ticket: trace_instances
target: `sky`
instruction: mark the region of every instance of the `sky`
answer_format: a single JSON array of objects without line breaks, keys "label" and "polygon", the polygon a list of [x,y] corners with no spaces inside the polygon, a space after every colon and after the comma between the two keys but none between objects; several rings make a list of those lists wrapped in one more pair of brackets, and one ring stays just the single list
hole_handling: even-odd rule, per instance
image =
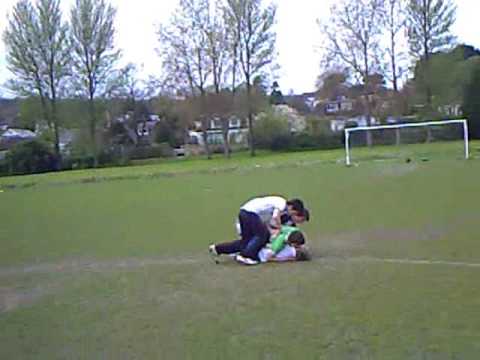
[{"label": "sky", "polygon": [[[282,91],[286,93],[299,93],[313,91],[315,87],[315,81],[321,71],[319,63],[321,56],[319,49],[322,41],[321,33],[316,21],[328,18],[329,8],[336,0],[276,0],[278,7],[276,30],[277,34],[277,45],[279,70],[276,75]],[[155,50],[160,46],[156,34],[156,30],[159,24],[167,22],[171,13],[178,3],[178,0],[163,0],[159,1],[141,0],[110,0],[111,4],[117,8],[116,27],[117,31],[116,42],[123,54],[122,63],[133,62],[142,68],[145,75],[159,75],[161,71],[161,61]],[[456,0],[457,10],[457,20],[452,30],[460,42],[466,43],[480,48],[480,32],[477,25],[480,3],[476,0]],[[5,30],[8,16],[17,0],[0,0],[0,34]],[[0,84],[4,83],[10,76],[5,64],[5,47],[0,40]],[[74,0],[60,0],[64,14],[68,14]],[[0,96],[3,90],[0,86]]]}]

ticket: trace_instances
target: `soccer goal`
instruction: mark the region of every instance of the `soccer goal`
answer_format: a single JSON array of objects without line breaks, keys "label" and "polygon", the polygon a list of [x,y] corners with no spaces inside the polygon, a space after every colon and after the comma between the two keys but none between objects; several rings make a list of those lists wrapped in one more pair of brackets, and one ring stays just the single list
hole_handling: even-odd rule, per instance
[{"label": "soccer goal", "polygon": [[[370,126],[347,128],[345,130],[345,138],[346,166],[352,165],[352,147],[363,147],[361,152],[367,158],[395,158],[406,157],[407,161],[411,161],[409,156],[421,156],[425,159],[430,154],[448,150],[453,152],[458,156],[469,158],[469,150],[468,125],[467,120],[446,120],[442,121],[435,121],[415,123],[405,123],[392,125]],[[382,146],[381,155],[375,155],[375,151],[372,147]],[[407,146],[411,146],[411,148],[407,150]],[[402,147],[402,152],[398,149]]]}]

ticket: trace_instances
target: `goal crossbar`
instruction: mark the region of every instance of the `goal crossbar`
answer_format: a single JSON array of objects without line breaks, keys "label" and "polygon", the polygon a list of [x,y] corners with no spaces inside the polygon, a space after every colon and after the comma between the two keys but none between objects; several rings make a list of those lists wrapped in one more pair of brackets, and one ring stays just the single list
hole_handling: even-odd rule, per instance
[{"label": "goal crossbar", "polygon": [[365,131],[387,129],[394,129],[414,127],[434,126],[438,125],[453,124],[462,124],[463,126],[465,149],[465,159],[469,159],[469,153],[468,130],[468,123],[466,119],[459,119],[461,120],[456,120],[434,121],[414,123],[410,123],[391,125],[369,126],[358,127],[345,129],[345,139],[346,161],[346,165],[351,165],[350,150],[349,142],[350,137],[350,133],[360,131]]}]

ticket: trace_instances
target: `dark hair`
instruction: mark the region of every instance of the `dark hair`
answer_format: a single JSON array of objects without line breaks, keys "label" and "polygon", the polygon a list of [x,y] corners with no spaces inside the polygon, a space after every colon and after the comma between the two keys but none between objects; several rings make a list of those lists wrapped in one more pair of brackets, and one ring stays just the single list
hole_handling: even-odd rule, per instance
[{"label": "dark hair", "polygon": [[304,211],[304,204],[302,200],[298,199],[292,199],[287,201],[287,206],[291,206],[293,210],[298,211],[296,212],[303,213]]},{"label": "dark hair", "polygon": [[310,219],[310,213],[308,209],[304,208],[303,215],[304,216],[306,221],[308,222]]},{"label": "dark hair", "polygon": [[296,231],[291,232],[288,237],[287,242],[290,244],[294,244],[301,245],[305,244],[305,239],[303,233],[300,231],[296,230]]},{"label": "dark hair", "polygon": [[296,249],[296,261],[307,261],[311,260],[311,255],[307,248],[305,247],[300,248]]}]

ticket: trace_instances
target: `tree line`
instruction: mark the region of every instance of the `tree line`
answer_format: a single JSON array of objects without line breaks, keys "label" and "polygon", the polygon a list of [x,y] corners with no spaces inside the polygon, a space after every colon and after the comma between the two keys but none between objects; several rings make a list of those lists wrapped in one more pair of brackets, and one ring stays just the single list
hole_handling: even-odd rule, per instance
[{"label": "tree line", "polygon": [[[59,141],[59,131],[61,124],[58,114],[59,99],[78,98],[88,101],[88,125],[91,149],[96,164],[98,152],[96,135],[99,127],[99,116],[96,108],[97,99],[129,97],[134,101],[137,97],[134,81],[135,65],[118,70],[118,61],[121,55],[114,45],[116,9],[105,0],[77,0],[71,10],[69,19],[65,20],[60,8],[60,0],[20,0],[14,7],[8,21],[8,25],[3,37],[7,50],[8,67],[14,77],[9,84],[10,89],[20,96],[35,96],[40,100],[43,118],[54,135],[55,152],[60,156]],[[158,36],[161,46],[160,55],[163,60],[163,75],[155,82],[164,91],[187,97],[201,122],[206,137],[207,118],[214,112],[225,125],[237,99],[236,94],[240,83],[246,88],[246,110],[250,131],[250,139],[253,139],[253,116],[254,78],[274,61],[275,35],[273,28],[277,6],[269,5],[263,8],[261,0],[237,0],[221,1],[199,0],[181,0],[169,23],[158,28]],[[255,154],[254,142],[250,140],[251,154]]]}]

